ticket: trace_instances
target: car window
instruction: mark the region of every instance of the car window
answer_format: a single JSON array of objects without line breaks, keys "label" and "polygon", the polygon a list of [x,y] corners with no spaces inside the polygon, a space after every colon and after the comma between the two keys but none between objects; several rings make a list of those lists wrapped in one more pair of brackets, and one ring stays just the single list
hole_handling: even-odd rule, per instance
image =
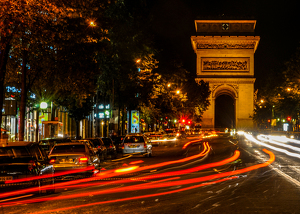
[{"label": "car window", "polygon": [[144,143],[144,138],[141,136],[128,136],[124,139],[124,143]]},{"label": "car window", "polygon": [[102,138],[102,140],[105,146],[110,146],[112,142],[110,138]]},{"label": "car window", "polygon": [[38,160],[42,160],[44,159],[44,155],[43,154],[38,146],[39,145],[33,145],[30,147],[30,151],[33,157],[34,155]]},{"label": "car window", "polygon": [[0,148],[0,157],[9,157],[13,156],[13,153],[12,148]]},{"label": "car window", "polygon": [[85,145],[81,144],[83,145],[56,145],[53,149],[51,154],[64,153],[74,153],[85,152]]},{"label": "car window", "polygon": [[13,152],[15,157],[29,157],[31,156],[30,151],[26,148],[28,147],[24,147],[20,146],[21,147],[13,147]]},{"label": "car window", "polygon": [[103,146],[103,141],[102,143],[101,139],[93,139],[93,141],[92,141],[95,147],[102,146]]}]

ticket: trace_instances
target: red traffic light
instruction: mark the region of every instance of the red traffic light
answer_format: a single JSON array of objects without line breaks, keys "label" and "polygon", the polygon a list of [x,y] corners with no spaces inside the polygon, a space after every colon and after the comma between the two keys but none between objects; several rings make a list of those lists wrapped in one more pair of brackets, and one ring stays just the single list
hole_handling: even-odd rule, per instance
[{"label": "red traffic light", "polygon": [[289,115],[287,118],[287,121],[291,121],[291,117]]}]

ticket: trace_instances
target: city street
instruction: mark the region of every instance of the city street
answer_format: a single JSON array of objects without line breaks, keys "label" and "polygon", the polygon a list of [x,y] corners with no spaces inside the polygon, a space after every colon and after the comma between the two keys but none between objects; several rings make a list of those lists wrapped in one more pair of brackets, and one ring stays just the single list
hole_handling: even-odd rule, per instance
[{"label": "city street", "polygon": [[153,148],[153,156],[149,158],[138,155],[123,157],[119,154],[118,159],[106,160],[102,165],[101,171],[96,177],[60,182],[56,183],[56,193],[48,195],[36,196],[29,194],[14,196],[18,200],[1,199],[1,206],[0,213],[100,213],[108,212],[113,213],[299,213],[300,207],[299,203],[300,196],[299,186],[300,182],[299,175],[299,157],[291,157],[266,142],[253,140],[252,135],[245,134],[237,138],[225,136],[202,138],[190,136],[186,139],[159,145]]}]

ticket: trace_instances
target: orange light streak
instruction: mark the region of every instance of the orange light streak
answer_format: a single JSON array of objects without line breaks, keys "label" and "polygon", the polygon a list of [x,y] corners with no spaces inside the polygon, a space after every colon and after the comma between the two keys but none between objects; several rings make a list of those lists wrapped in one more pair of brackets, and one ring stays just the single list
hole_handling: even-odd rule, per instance
[{"label": "orange light streak", "polygon": [[141,160],[137,160],[139,161],[133,161],[128,164],[136,165],[135,164],[143,163],[145,161]]},{"label": "orange light streak", "polygon": [[124,168],[115,170],[116,173],[120,173],[125,172],[132,171],[140,167],[138,166],[131,166],[133,167]]},{"label": "orange light streak", "polygon": [[183,144],[185,145],[181,148],[184,149],[191,144],[202,141],[202,139],[197,139],[199,140],[190,141],[185,144]]}]

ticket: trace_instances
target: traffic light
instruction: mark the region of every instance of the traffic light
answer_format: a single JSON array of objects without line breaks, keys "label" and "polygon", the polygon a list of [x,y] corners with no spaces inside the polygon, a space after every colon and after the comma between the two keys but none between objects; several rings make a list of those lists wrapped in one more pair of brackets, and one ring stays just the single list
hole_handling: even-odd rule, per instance
[{"label": "traffic light", "polygon": [[185,119],[181,119],[183,120],[180,122],[185,123]]},{"label": "traffic light", "polygon": [[189,121],[188,119],[187,124],[190,125],[191,123],[190,119]]},{"label": "traffic light", "polygon": [[289,115],[287,118],[288,123],[289,122],[291,121],[291,117]]}]

